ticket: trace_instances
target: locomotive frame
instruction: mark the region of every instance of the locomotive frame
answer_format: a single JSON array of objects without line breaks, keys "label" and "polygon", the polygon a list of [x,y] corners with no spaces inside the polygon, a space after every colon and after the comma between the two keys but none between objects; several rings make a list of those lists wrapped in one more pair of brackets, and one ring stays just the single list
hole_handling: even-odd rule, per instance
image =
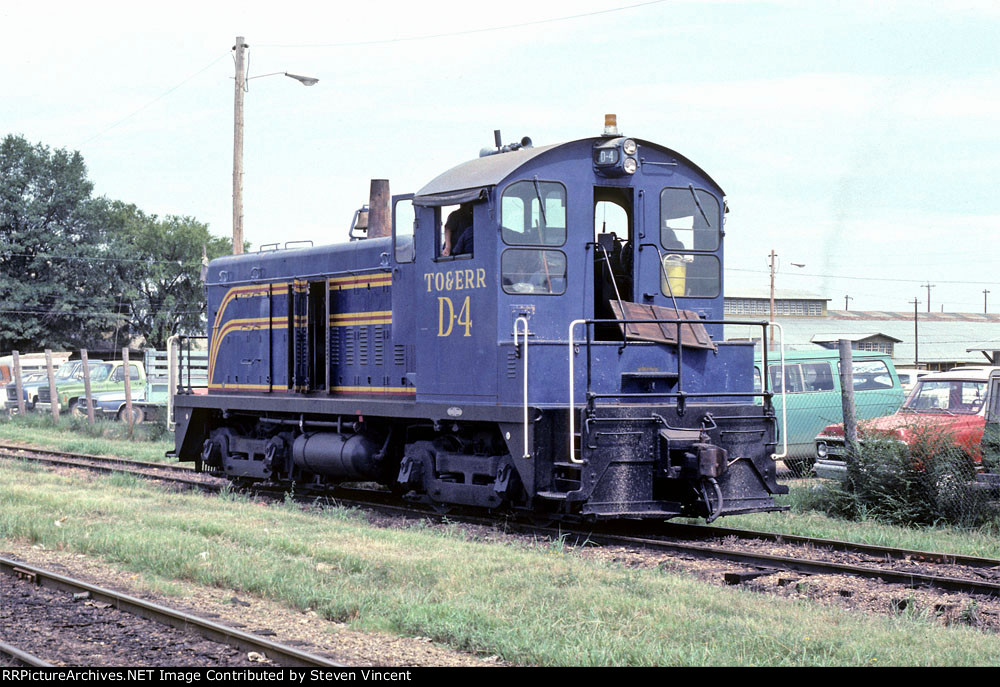
[{"label": "locomotive frame", "polygon": [[[530,511],[572,519],[701,517],[779,509],[772,497],[788,490],[777,483],[774,459],[776,424],[768,388],[753,390],[753,343],[722,341],[724,192],[702,169],[669,148],[609,131],[603,136],[539,147],[516,143],[452,168],[415,193],[392,197],[391,227],[369,229],[367,238],[340,245],[265,251],[217,259],[208,266],[209,386],[205,395],[180,387],[175,397],[176,457],[232,479],[319,485],[348,481],[378,481],[422,503]],[[442,224],[452,205],[472,210],[472,253],[442,255]],[[617,216],[622,236],[600,229],[600,213]]]}]

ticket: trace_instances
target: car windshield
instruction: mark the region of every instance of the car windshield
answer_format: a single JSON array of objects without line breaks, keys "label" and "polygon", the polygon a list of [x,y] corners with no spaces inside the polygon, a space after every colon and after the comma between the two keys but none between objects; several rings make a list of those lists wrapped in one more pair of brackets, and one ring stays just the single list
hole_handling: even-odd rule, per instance
[{"label": "car windshield", "polygon": [[111,372],[112,366],[111,364],[94,365],[90,370],[90,375],[91,381],[98,382],[106,380]]},{"label": "car windshield", "polygon": [[73,377],[75,372],[76,372],[80,369],[81,365],[80,363],[69,363],[63,365],[58,368],[54,375],[57,380],[69,379]]},{"label": "car windshield", "polygon": [[956,414],[975,414],[979,412],[986,396],[987,386],[986,381],[954,380],[940,380],[930,381],[923,379],[918,381],[904,405],[904,409],[919,412],[944,412]]}]

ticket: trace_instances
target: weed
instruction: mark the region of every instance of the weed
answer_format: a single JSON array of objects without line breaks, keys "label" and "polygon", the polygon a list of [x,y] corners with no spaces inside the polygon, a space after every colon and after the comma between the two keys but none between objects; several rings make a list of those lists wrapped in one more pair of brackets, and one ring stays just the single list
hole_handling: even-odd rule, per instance
[{"label": "weed", "polygon": [[845,479],[802,497],[801,504],[833,515],[859,521],[875,520],[897,525],[926,527],[946,524],[966,528],[980,527],[996,522],[1000,512],[987,491],[976,485],[977,465],[972,457],[958,445],[948,432],[919,425],[907,428],[907,443],[891,438],[869,436],[855,449],[853,458],[849,461]]}]

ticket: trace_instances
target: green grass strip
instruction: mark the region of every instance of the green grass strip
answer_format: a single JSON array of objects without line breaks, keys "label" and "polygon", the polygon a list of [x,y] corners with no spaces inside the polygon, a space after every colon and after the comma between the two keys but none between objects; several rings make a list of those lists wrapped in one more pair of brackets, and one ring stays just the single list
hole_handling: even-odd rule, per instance
[{"label": "green grass strip", "polygon": [[443,644],[525,665],[1000,665],[1000,638],[963,627],[943,628],[914,614],[876,617],[707,584],[670,572],[628,569],[594,561],[556,543],[545,546],[500,545],[476,540],[460,527],[378,529],[350,511],[337,509],[307,514],[290,505],[263,505],[238,496],[220,498],[169,492],[143,482],[121,477],[69,478],[6,460],[0,464],[0,536],[42,544],[47,548],[77,552],[162,581],[182,581],[265,597],[298,609],[313,609],[323,617],[348,623],[352,628],[430,637]]}]

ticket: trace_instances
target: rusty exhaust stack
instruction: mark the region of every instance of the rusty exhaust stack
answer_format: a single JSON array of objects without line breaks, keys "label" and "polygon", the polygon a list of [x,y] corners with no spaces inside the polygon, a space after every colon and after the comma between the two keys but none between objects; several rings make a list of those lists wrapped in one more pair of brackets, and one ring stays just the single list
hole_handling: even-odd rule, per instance
[{"label": "rusty exhaust stack", "polygon": [[367,238],[391,237],[391,222],[390,205],[391,199],[388,179],[371,179]]}]

